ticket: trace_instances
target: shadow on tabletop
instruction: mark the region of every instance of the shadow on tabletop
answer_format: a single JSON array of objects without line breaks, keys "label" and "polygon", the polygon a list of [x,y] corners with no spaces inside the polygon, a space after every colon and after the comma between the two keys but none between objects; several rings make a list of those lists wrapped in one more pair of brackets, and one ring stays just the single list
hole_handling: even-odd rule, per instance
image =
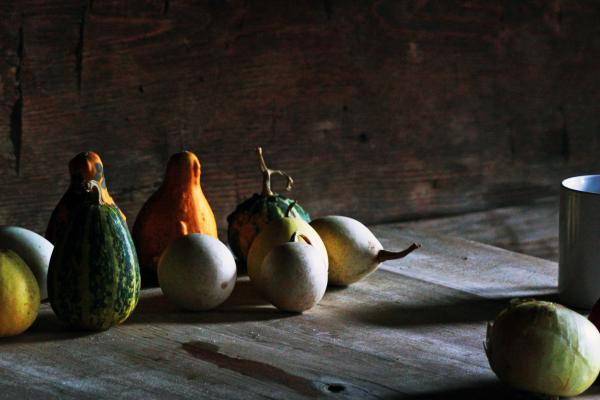
[{"label": "shadow on tabletop", "polygon": [[[395,397],[389,397],[389,399],[429,400],[446,399],[451,400],[455,399],[466,400],[476,399],[495,400],[511,399],[520,400],[548,400],[554,397],[516,390],[503,383],[498,380],[476,383],[469,386],[437,391],[429,391],[421,393],[409,395],[403,395]],[[600,386],[597,380],[589,389],[577,397],[578,399],[595,398],[600,394]]]},{"label": "shadow on tabletop", "polygon": [[[388,327],[401,327],[459,323],[470,323],[494,320],[500,311],[507,307],[514,297],[486,298],[474,297],[470,299],[464,299],[450,300],[446,303],[438,304],[404,304],[396,302],[389,302],[365,303],[345,311],[344,316],[353,320],[372,325]],[[556,301],[556,294],[538,296],[527,296],[523,298],[534,298],[538,300]]]},{"label": "shadow on tabletop", "polygon": [[[292,317],[300,314],[281,312],[264,300],[248,280],[238,280],[230,298],[215,310],[194,312],[181,310],[169,302],[158,288],[143,294],[135,310],[124,324],[147,323],[227,323],[274,320]],[[102,332],[75,330],[62,323],[56,316],[50,307],[43,307],[33,325],[24,333],[10,337],[0,338],[0,345],[19,344],[59,341],[79,338],[97,334]]]},{"label": "shadow on tabletop", "polygon": [[155,289],[153,293],[143,295],[133,313],[124,324],[147,323],[228,323],[272,320],[292,317],[300,314],[281,312],[262,298],[258,292],[248,280],[238,280],[230,297],[220,306],[213,310],[203,311],[187,311],[179,308],[170,302],[159,289]]},{"label": "shadow on tabletop", "polygon": [[351,286],[347,285],[343,286],[344,285],[336,285],[328,284],[326,291],[328,293],[332,293],[341,292],[346,290]]},{"label": "shadow on tabletop", "polygon": [[530,393],[518,391],[511,388],[497,380],[492,380],[487,382],[475,383],[468,386],[442,390],[425,391],[417,394],[407,394],[389,397],[389,399],[435,400],[439,399],[450,400],[456,399],[465,400],[477,399],[494,400],[514,399],[517,400],[530,400],[540,399],[542,398]]},{"label": "shadow on tabletop", "polygon": [[41,311],[33,325],[25,332],[19,335],[4,338],[0,338],[0,345],[36,343],[60,341],[74,339],[89,336],[95,334],[96,332],[72,329],[62,323],[50,309],[46,309]]}]

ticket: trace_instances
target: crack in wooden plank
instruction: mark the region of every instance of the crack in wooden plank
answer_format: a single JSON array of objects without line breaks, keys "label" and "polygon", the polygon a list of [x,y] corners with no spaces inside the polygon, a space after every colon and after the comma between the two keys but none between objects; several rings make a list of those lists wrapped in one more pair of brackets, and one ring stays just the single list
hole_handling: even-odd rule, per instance
[{"label": "crack in wooden plank", "polygon": [[76,63],[75,69],[76,69],[77,88],[79,93],[81,93],[82,85],[83,63],[84,42],[85,28],[87,17],[88,10],[92,7],[93,3],[90,1],[87,6],[84,6],[82,10],[79,27],[79,33],[78,40],[75,51]]},{"label": "crack in wooden plank", "polygon": [[509,133],[508,140],[508,146],[511,159],[515,159],[517,150],[515,140],[513,133]]},{"label": "crack in wooden plank", "polygon": [[570,156],[570,145],[569,134],[564,108],[565,107],[561,105],[559,108],[559,113],[562,121],[561,131],[560,129],[561,137],[561,154],[565,161],[568,161]]},{"label": "crack in wooden plank", "polygon": [[322,2],[327,19],[329,22],[332,18],[333,14],[333,8],[332,1],[330,0],[323,0]]},{"label": "crack in wooden plank", "polygon": [[17,97],[11,111],[10,118],[10,139],[12,143],[15,157],[15,172],[20,176],[21,164],[22,133],[23,105],[22,74],[23,55],[24,47],[23,20],[22,20],[18,33],[17,55],[18,61],[15,73],[15,79],[17,91]]},{"label": "crack in wooden plank", "polygon": [[170,4],[170,0],[164,0],[163,12],[163,16],[168,16]]}]

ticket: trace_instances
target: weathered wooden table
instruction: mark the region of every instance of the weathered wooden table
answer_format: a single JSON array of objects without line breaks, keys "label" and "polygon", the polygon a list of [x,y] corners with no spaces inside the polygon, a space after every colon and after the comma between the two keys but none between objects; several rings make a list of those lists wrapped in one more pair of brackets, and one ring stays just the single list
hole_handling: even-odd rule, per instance
[{"label": "weathered wooden table", "polygon": [[[39,318],[26,334],[0,341],[0,397],[5,398],[223,398],[396,398],[527,398],[501,384],[490,369],[482,347],[487,323],[513,298],[522,296],[555,299],[557,267],[555,263],[472,242],[405,229],[400,225],[384,225],[372,229],[388,249],[402,248],[414,240],[424,246],[406,259],[388,263],[364,281],[344,289],[330,289],[317,307],[301,315],[282,313],[262,301],[246,278],[241,278],[231,299],[218,310],[198,313],[179,311],[164,299],[159,289],[145,290],[138,307],[127,322],[106,332],[94,334],[67,331],[56,319],[48,305],[43,305]],[[595,397],[600,388],[592,387],[582,398]]]}]

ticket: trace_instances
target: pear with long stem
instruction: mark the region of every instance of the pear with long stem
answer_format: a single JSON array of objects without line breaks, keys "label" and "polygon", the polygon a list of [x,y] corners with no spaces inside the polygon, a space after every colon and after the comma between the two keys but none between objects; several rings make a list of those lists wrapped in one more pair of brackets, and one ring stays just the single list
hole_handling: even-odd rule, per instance
[{"label": "pear with long stem", "polygon": [[328,216],[313,220],[310,224],[317,232],[325,244],[329,261],[329,283],[333,285],[345,286],[357,282],[376,270],[382,262],[403,258],[419,247],[419,244],[414,243],[404,250],[397,252],[385,250],[379,241],[369,229],[357,220],[342,216]]}]

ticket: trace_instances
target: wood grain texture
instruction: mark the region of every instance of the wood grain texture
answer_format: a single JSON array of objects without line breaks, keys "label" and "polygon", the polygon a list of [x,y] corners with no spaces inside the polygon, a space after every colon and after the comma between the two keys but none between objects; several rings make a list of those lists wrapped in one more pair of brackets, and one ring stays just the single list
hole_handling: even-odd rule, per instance
[{"label": "wood grain texture", "polygon": [[425,231],[433,233],[459,237],[496,246],[513,251],[554,261],[558,261],[558,198],[550,197],[537,200],[528,205],[497,208],[479,212],[468,213],[451,217],[428,219],[404,223],[402,226]]},{"label": "wood grain texture", "polygon": [[[46,304],[34,326],[24,335],[0,340],[0,386],[7,397],[82,398],[113,398],[116,392],[123,398],[366,398],[446,399],[451,398],[529,398],[501,385],[490,370],[482,347],[486,324],[514,297],[522,296],[555,299],[557,267],[555,263],[464,240],[410,230],[397,224],[372,227],[387,248],[402,248],[412,241],[420,241],[424,246],[405,259],[390,262],[366,279],[346,289],[330,289],[317,307],[301,315],[279,312],[260,298],[245,277],[239,279],[232,297],[215,311],[194,313],[177,310],[164,299],[159,289],[145,290],[138,307],[127,322],[106,332],[94,334],[68,331],[59,323]],[[592,398],[600,393],[596,385],[582,398]]]},{"label": "wood grain texture", "polygon": [[0,224],[18,224],[42,233],[51,211],[68,184],[66,164],[79,151],[94,150],[103,157],[110,190],[132,223],[142,204],[159,185],[168,155],[186,148],[199,154],[203,167],[203,188],[214,209],[222,235],[226,228],[225,219],[237,203],[261,188],[254,147],[263,145],[268,163],[290,173],[298,184],[293,194],[312,215],[347,214],[370,223],[445,215],[529,202],[557,192],[559,180],[568,175],[600,169],[599,121],[600,10],[594,1],[404,1],[251,1],[211,2],[134,0],[126,2],[107,0],[25,0],[3,2],[0,30]]}]

